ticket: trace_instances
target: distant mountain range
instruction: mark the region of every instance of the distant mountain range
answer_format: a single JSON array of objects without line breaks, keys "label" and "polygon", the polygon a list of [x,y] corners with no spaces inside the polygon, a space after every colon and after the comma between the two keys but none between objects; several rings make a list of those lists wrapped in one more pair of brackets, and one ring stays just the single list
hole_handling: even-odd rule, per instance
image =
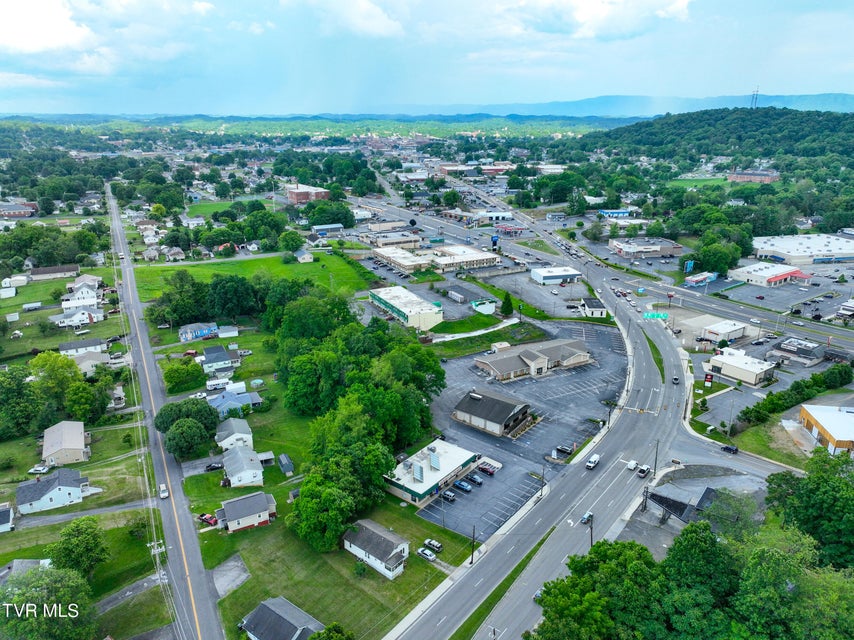
[{"label": "distant mountain range", "polygon": [[[641,96],[603,96],[573,101],[540,103],[429,105],[398,105],[376,111],[390,113],[405,113],[409,115],[425,115],[429,114],[446,115],[484,113],[499,116],[514,115],[583,117],[588,116],[629,118],[634,117],[647,118],[670,113],[684,113],[711,109],[730,108],[747,108],[751,106],[753,95],[748,95],[696,98]],[[829,93],[810,95],[757,95],[757,106],[849,113],[854,111],[854,94]]]}]

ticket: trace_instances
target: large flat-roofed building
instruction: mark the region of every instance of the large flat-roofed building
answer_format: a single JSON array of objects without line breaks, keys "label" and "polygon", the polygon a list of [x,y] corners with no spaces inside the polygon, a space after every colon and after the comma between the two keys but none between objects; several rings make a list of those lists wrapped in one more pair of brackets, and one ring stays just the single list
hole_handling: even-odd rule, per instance
[{"label": "large flat-roofed building", "polygon": [[854,261],[854,240],[839,236],[828,234],[807,234],[791,236],[771,236],[757,237],[753,239],[754,254],[759,259],[765,259],[791,265],[804,265]]},{"label": "large flat-roofed building", "polygon": [[422,271],[430,268],[430,256],[425,254],[417,254],[398,247],[384,247],[372,249],[372,256],[386,264],[390,265],[396,269],[410,274],[416,271]]},{"label": "large flat-roofed building", "polygon": [[776,263],[759,262],[728,271],[728,277],[746,283],[766,287],[777,287],[792,282],[809,283],[812,276],[805,273],[795,266]]},{"label": "large flat-roofed building", "polygon": [[422,331],[426,331],[443,321],[443,310],[440,303],[431,303],[423,299],[401,286],[395,286],[387,288],[371,290],[369,294],[371,303],[388,313],[406,326],[415,328]]},{"label": "large flat-roofed building", "polygon": [[727,181],[732,182],[744,182],[764,184],[770,183],[780,180],[780,175],[777,171],[769,170],[754,170],[752,171],[738,171],[732,172],[727,175]]},{"label": "large flat-roofed building", "polygon": [[558,284],[562,282],[574,283],[580,279],[581,273],[573,268],[564,266],[558,267],[537,268],[531,269],[531,279],[540,284],[547,285]]},{"label": "large flat-roofed building", "polygon": [[831,454],[846,452],[850,457],[854,457],[854,407],[811,405],[802,405],[799,414],[799,420],[805,429],[814,437],[821,446],[826,447]]},{"label": "large flat-roofed building", "polygon": [[683,246],[669,239],[652,237],[650,238],[618,239],[613,239],[609,240],[609,249],[613,250],[619,256],[631,259],[642,258],[677,257],[682,255],[683,251]]},{"label": "large flat-roofed building", "polygon": [[496,254],[465,245],[445,245],[431,249],[431,263],[436,271],[441,272],[464,269],[474,269],[499,265],[502,259]]},{"label": "large flat-roofed building", "polygon": [[435,440],[429,445],[398,464],[392,472],[384,477],[387,491],[393,495],[415,504],[421,504],[432,499],[441,491],[451,486],[454,480],[466,474],[477,460],[477,454],[442,440]]},{"label": "large flat-roofed building", "polygon": [[495,344],[492,354],[476,356],[474,365],[484,371],[497,380],[506,381],[525,376],[532,376],[536,377],[544,375],[550,370],[559,367],[570,368],[590,363],[592,359],[588,350],[582,342],[577,340],[556,339],[537,343],[500,347]]},{"label": "large flat-roofed building", "polygon": [[745,335],[746,324],[730,320],[725,320],[703,328],[702,337],[712,340],[717,343],[721,340],[735,340]]},{"label": "large flat-roofed building", "polygon": [[421,245],[422,240],[420,236],[407,231],[390,232],[372,232],[360,233],[359,238],[360,241],[375,247],[394,247],[415,249]]},{"label": "large flat-roofed building", "polygon": [[776,365],[772,362],[768,362],[748,356],[744,351],[727,347],[717,353],[709,360],[703,363],[703,368],[705,372],[737,380],[749,385],[755,386],[766,380],[773,378],[773,371]]},{"label": "large flat-roofed building", "polygon": [[475,389],[465,394],[456,405],[451,415],[456,420],[466,425],[499,437],[510,435],[517,429],[530,422],[530,405],[522,401],[512,397],[480,389]]},{"label": "large flat-roofed building", "polygon": [[289,204],[302,204],[316,200],[328,200],[330,196],[330,191],[326,189],[318,187],[300,184],[286,185],[285,186]]},{"label": "large flat-roofed building", "polygon": [[823,344],[793,337],[784,340],[775,345],[770,353],[775,356],[779,356],[784,360],[793,360],[801,363],[807,366],[812,366],[821,362],[824,358],[827,347]]}]

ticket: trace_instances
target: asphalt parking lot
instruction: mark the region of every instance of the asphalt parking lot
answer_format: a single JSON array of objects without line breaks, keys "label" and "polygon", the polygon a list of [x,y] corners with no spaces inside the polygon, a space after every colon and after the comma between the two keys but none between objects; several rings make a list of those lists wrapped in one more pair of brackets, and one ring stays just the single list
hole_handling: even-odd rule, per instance
[{"label": "asphalt parking lot", "polygon": [[[484,477],[484,485],[458,498],[456,503],[442,505],[435,502],[421,510],[424,517],[440,524],[445,517],[445,526],[468,536],[475,526],[476,535],[491,533],[540,488],[539,482],[529,474],[545,474],[546,481],[562,470],[562,465],[546,461],[557,445],[579,446],[601,428],[599,421],[607,418],[609,408],[602,402],[616,399],[622,390],[626,375],[626,350],[617,328],[581,323],[542,322],[538,324],[554,338],[579,339],[589,346],[596,363],[587,366],[553,372],[541,378],[524,378],[507,384],[491,383],[473,365],[474,355],[453,359],[444,364],[448,386],[432,404],[435,426],[445,434],[447,441],[500,463],[502,467],[494,477]],[[459,399],[477,386],[530,403],[532,412],[544,419],[515,440],[495,437],[455,422],[450,416]]]}]

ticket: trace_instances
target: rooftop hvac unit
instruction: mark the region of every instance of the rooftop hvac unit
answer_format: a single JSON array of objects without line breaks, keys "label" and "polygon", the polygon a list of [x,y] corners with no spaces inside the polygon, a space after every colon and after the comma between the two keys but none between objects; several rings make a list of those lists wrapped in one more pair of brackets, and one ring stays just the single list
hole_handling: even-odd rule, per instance
[{"label": "rooftop hvac unit", "polygon": [[475,393],[470,393],[470,398],[476,400],[480,400],[482,399],[482,395]]},{"label": "rooftop hvac unit", "polygon": [[428,451],[435,453],[436,451],[436,446],[434,445],[430,445],[427,447]]},{"label": "rooftop hvac unit", "polygon": [[412,469],[413,465],[412,461],[408,460],[404,460],[406,461],[403,461],[403,466],[404,470],[409,471],[413,470]]}]

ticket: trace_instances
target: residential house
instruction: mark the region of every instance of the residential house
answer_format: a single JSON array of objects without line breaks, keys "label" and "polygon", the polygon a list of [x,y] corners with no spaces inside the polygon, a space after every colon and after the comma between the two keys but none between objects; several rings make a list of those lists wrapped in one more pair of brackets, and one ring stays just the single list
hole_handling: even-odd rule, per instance
[{"label": "residential house", "polygon": [[242,620],[238,627],[245,632],[250,640],[307,640],[314,634],[324,630],[325,626],[291,602],[281,597],[273,598],[264,601]]},{"label": "residential house", "polygon": [[32,281],[40,281],[56,279],[63,279],[73,277],[77,277],[80,272],[80,265],[72,264],[48,267],[36,268],[30,268],[30,277]]},{"label": "residential house", "polygon": [[467,425],[497,436],[508,435],[529,420],[530,405],[511,397],[478,389],[467,393],[463,397],[457,404],[452,413],[453,418]]},{"label": "residential house", "polygon": [[108,354],[101,352],[86,352],[78,355],[72,356],[72,358],[77,365],[84,377],[89,377],[94,375],[95,370],[98,365],[108,365],[112,362]]},{"label": "residential house", "polygon": [[57,423],[44,431],[42,451],[42,460],[50,466],[60,466],[72,463],[87,461],[91,455],[91,451],[88,445],[91,441],[91,435],[84,431],[84,423],[79,421],[70,421],[66,420]]},{"label": "residential house", "polygon": [[221,417],[225,418],[231,409],[236,410],[242,415],[243,408],[247,406],[254,408],[262,405],[262,400],[259,394],[255,392],[239,393],[226,391],[216,396],[208,397],[208,403],[216,409]]},{"label": "residential house", "polygon": [[89,490],[88,477],[82,477],[79,471],[74,469],[60,468],[49,474],[20,483],[16,490],[16,502],[18,511],[22,514],[30,514],[57,508],[81,502]]},{"label": "residential house", "polygon": [[75,310],[49,316],[49,321],[60,327],[72,327],[77,328],[82,326],[99,322],[104,320],[104,311],[101,309],[84,307]]},{"label": "residential house", "polygon": [[96,287],[86,284],[82,284],[81,286],[70,293],[64,294],[62,298],[61,306],[64,312],[74,311],[81,308],[88,307],[97,307],[100,301],[99,292]]},{"label": "residential house", "polygon": [[298,263],[310,263],[314,261],[314,256],[308,251],[304,249],[300,249],[293,253]]},{"label": "residential house", "polygon": [[178,215],[182,225],[183,226],[189,229],[192,229],[205,226],[205,221],[204,217],[200,216],[195,216],[191,217],[185,214]]},{"label": "residential house", "polygon": [[249,251],[254,253],[260,251],[261,247],[259,241],[251,241],[246,243],[245,248]]},{"label": "residential house", "polygon": [[160,251],[155,247],[151,246],[146,248],[142,253],[143,259],[150,262],[154,262],[158,260],[160,256]]},{"label": "residential house", "polygon": [[277,505],[273,496],[260,491],[221,502],[222,508],[216,510],[215,515],[218,521],[218,526],[224,529],[229,533],[243,529],[252,528],[269,524],[276,516]]},{"label": "residential house", "polygon": [[215,441],[222,449],[226,451],[235,447],[247,447],[253,450],[253,437],[251,428],[246,420],[241,418],[229,418],[218,425],[215,437]]},{"label": "residential house", "polygon": [[204,349],[204,359],[202,363],[202,367],[204,372],[209,375],[218,375],[220,371],[227,370],[231,370],[240,365],[240,357],[236,351],[227,351],[222,345],[215,345]]},{"label": "residential house", "polygon": [[[238,337],[239,333],[239,330],[237,326],[228,325],[224,325],[219,328],[218,335],[221,338],[227,338]],[[229,349],[236,349],[236,347],[229,345]],[[240,363],[239,360],[235,366],[239,366]]]},{"label": "residential house", "polygon": [[366,563],[388,579],[394,579],[403,572],[406,558],[409,554],[409,542],[397,534],[368,519],[361,519],[356,522],[353,528],[347,530],[343,536],[344,548],[358,558]]},{"label": "residential house", "polygon": [[263,486],[263,468],[256,452],[248,447],[238,446],[226,451],[223,456],[224,471],[231,487],[252,486]]},{"label": "residential house", "polygon": [[97,289],[102,285],[102,277],[89,274],[83,274],[79,276],[71,283],[66,284],[66,289],[69,293],[75,291],[81,287],[86,286]]},{"label": "residential house", "polygon": [[185,253],[180,247],[170,247],[165,251],[166,260],[171,262],[178,261],[182,261],[186,258]]},{"label": "residential house", "polygon": [[69,342],[61,342],[58,346],[59,353],[70,357],[88,352],[102,352],[106,350],[107,345],[101,338],[90,338],[88,339]]},{"label": "residential house", "polygon": [[0,507],[0,532],[8,532],[14,530],[14,511],[7,503],[2,507]]},{"label": "residential house", "polygon": [[180,327],[179,332],[179,340],[182,342],[186,342],[198,339],[208,335],[217,335],[217,323],[192,323]]},{"label": "residential house", "polygon": [[160,224],[157,221],[149,219],[144,219],[136,222],[134,225],[139,233],[143,236],[147,232],[156,232]]}]

